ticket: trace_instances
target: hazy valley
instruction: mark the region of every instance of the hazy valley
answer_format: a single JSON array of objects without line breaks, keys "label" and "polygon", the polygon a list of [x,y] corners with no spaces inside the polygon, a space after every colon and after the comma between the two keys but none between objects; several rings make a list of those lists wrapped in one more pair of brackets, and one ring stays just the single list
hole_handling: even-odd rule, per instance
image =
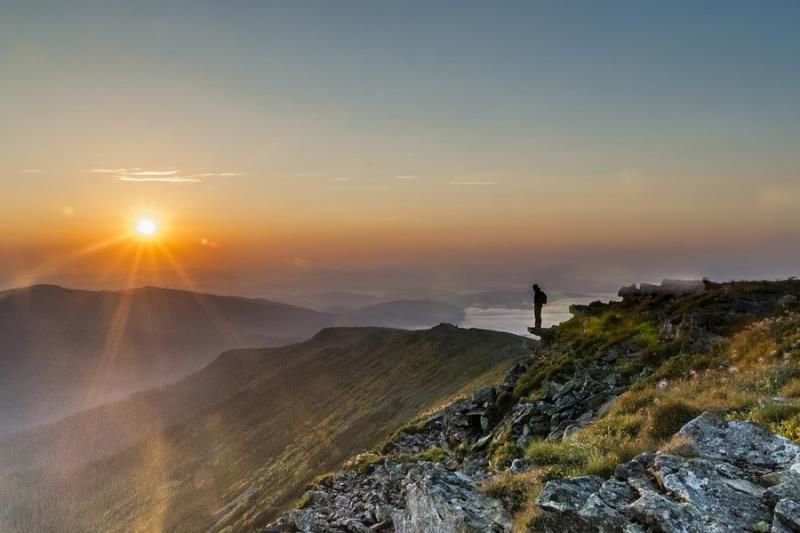
[{"label": "hazy valley", "polygon": [[372,328],[336,328],[323,330],[308,341],[282,348],[228,351],[204,369],[177,384],[74,416],[56,424],[25,432],[0,442],[3,475],[1,525],[12,530],[62,531],[195,530],[231,526],[235,532],[263,525],[302,491],[303,484],[322,471],[332,468],[354,453],[373,446],[419,412],[436,405],[468,386],[497,379],[515,360],[527,353],[526,339],[502,333],[441,326],[431,330],[414,332]]}]

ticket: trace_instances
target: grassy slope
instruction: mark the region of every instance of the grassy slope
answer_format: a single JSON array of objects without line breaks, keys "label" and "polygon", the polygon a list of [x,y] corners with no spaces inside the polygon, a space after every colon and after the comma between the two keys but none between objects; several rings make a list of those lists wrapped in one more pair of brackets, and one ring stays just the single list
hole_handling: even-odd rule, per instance
[{"label": "grassy slope", "polygon": [[133,392],[170,382],[197,370],[212,360],[222,351],[241,347],[282,345],[298,339],[306,339],[324,327],[341,324],[341,317],[270,301],[221,296],[152,287],[125,291],[88,291],[41,285],[0,292],[0,345],[3,349],[0,365],[0,433],[54,420],[89,406],[98,405]]},{"label": "grassy slope", "polygon": [[[522,338],[496,332],[438,327],[428,331],[410,332],[374,328],[326,329],[310,341],[291,347],[285,355],[301,361],[272,375],[255,373],[246,387],[181,424],[150,434],[142,443],[62,478],[42,471],[17,474],[6,486],[0,500],[7,502],[0,516],[0,529],[50,531],[196,531],[210,528],[247,531],[267,522],[301,494],[303,486],[317,473],[335,468],[350,455],[371,447],[420,411],[440,403],[483,375],[493,375],[527,352]],[[236,367],[270,352],[246,350],[228,353],[219,364]]]},{"label": "grassy slope", "polygon": [[[535,400],[550,380],[564,382],[581,364],[605,353],[611,348],[639,351],[638,357],[620,357],[613,371],[635,377],[645,367],[654,371],[646,377],[633,380],[633,385],[618,400],[608,414],[566,442],[535,441],[522,451],[509,442],[496,448],[494,460],[497,464],[523,455],[538,468],[520,475],[503,474],[486,484],[485,490],[510,502],[516,513],[517,531],[536,531],[536,508],[533,502],[544,481],[558,477],[582,475],[611,475],[615,466],[643,451],[666,446],[678,447],[681,443],[668,441],[672,434],[702,411],[711,410],[732,418],[753,420],[800,443],[800,309],[797,305],[763,316],[754,301],[773,301],[785,294],[800,295],[800,282],[782,282],[744,282],[724,285],[706,293],[681,299],[652,299],[633,305],[612,305],[586,316],[577,316],[563,325],[557,343],[540,364],[533,367],[520,381],[516,394],[523,400]],[[659,328],[667,319],[677,321],[688,316],[700,317],[722,338],[710,349],[696,351],[678,341],[665,341],[659,337]]]}]

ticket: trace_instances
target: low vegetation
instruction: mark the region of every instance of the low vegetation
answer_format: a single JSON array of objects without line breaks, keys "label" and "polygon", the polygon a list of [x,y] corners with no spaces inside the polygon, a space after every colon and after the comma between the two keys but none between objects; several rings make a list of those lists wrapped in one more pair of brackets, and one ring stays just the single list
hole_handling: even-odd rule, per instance
[{"label": "low vegetation", "polygon": [[[713,312],[706,309],[732,293],[737,297],[767,292],[800,294],[800,283],[792,280],[782,283],[742,283],[726,287],[729,294],[703,294],[678,300],[676,304],[653,298],[627,307],[615,306],[589,316],[578,315],[561,326],[556,348],[520,379],[514,394],[519,398],[534,400],[545,392],[552,382],[564,383],[576,368],[613,350],[635,355],[620,358],[614,363],[616,372],[624,376],[635,376],[633,385],[617,399],[607,414],[568,439],[555,441],[535,440],[522,451],[512,442],[496,443],[493,450],[494,464],[508,465],[514,458],[524,457],[535,467],[525,475],[539,481],[525,486],[529,502],[536,498],[542,481],[559,477],[586,475],[611,476],[617,465],[646,450],[656,450],[686,456],[694,456],[693,444],[687,439],[673,436],[684,424],[704,411],[716,412],[730,419],[752,420],[787,438],[800,442],[800,314],[796,304],[785,306],[769,318],[749,321],[739,320],[720,329],[725,333],[704,350],[694,350],[671,339],[661,339],[658,325],[674,317]],[[486,490],[505,499],[518,494],[523,481],[505,473],[488,484]],[[516,528],[520,531],[535,530],[537,517],[534,505],[514,501]]]}]

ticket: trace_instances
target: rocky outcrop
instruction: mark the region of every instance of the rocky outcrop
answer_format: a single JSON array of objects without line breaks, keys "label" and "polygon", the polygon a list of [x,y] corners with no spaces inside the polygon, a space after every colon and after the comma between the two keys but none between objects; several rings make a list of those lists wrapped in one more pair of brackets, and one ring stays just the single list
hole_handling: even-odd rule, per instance
[{"label": "rocky outcrop", "polygon": [[643,297],[665,295],[674,296],[678,296],[703,292],[706,287],[704,281],[700,280],[687,280],[665,279],[658,285],[647,283],[641,283],[638,287],[634,284],[623,287],[618,291],[618,295],[625,300],[635,299]]},{"label": "rocky outcrop", "polygon": [[511,531],[511,517],[500,501],[482,494],[476,487],[475,479],[460,471],[450,471],[443,465],[429,462],[409,463],[395,463],[387,460],[371,467],[369,472],[344,471],[316,486],[306,494],[303,508],[289,512],[273,524],[268,531],[286,531],[356,533],[391,531],[399,533],[425,533],[433,531],[444,533],[497,532]]},{"label": "rocky outcrop", "polygon": [[402,486],[409,471],[409,465],[386,461],[371,466],[368,471],[344,470],[319,483],[305,494],[303,508],[289,512],[272,525],[272,531],[298,531],[318,533],[329,532],[361,532],[394,531],[393,516],[406,506],[402,491]]},{"label": "rocky outcrop", "polygon": [[511,531],[512,517],[499,500],[484,495],[477,491],[472,479],[460,472],[447,471],[443,466],[429,463],[421,463],[410,472],[403,489],[405,496],[405,510],[394,515],[394,525],[396,533],[499,533]]},{"label": "rocky outcrop", "polygon": [[[509,372],[503,384],[479,389],[468,398],[455,402],[418,425],[399,432],[382,449],[383,456],[375,462],[361,467],[357,464],[315,484],[304,495],[302,508],[287,513],[272,524],[267,531],[357,533],[370,531],[427,532],[495,532],[510,531],[510,516],[498,500],[485,496],[477,489],[476,482],[489,477],[490,467],[485,451],[510,404],[505,404],[519,377],[533,364],[531,360],[516,364]],[[438,464],[424,460],[424,453],[437,449],[443,456]]]},{"label": "rocky outcrop", "polygon": [[678,434],[690,442],[697,455],[689,457],[660,453],[645,453],[617,467],[614,478],[606,481],[592,476],[550,481],[539,496],[538,504],[545,515],[541,523],[545,531],[560,532],[581,528],[588,531],[627,532],[636,531],[693,532],[774,531],[797,531],[800,506],[800,447],[754,424],[746,422],[726,421],[711,413],[705,413],[683,427]]},{"label": "rocky outcrop", "polygon": [[[502,502],[485,494],[477,487],[504,471],[517,474],[542,467],[522,457],[524,449],[534,440],[569,440],[612,409],[618,397],[633,384],[658,370],[652,344],[669,347],[663,354],[709,353],[719,342],[728,342],[732,331],[784,308],[794,309],[798,299],[786,298],[786,290],[759,283],[737,292],[731,284],[665,282],[660,286],[632,287],[625,301],[572,307],[581,321],[596,318],[614,328],[617,313],[646,313],[647,342],[630,335],[592,346],[590,355],[568,360],[583,347],[571,328],[552,328],[552,336],[532,345],[534,356],[513,368],[502,385],[485,387],[395,434],[368,462],[336,474],[331,480],[314,485],[304,498],[304,507],[286,514],[273,526],[303,531],[363,532],[370,531],[429,532],[509,531],[512,523],[506,505],[516,505],[505,492]],[[728,421],[707,412],[684,426],[679,433],[686,444],[669,448],[672,452],[647,452],[617,466],[612,479],[589,476],[549,481],[537,499],[541,512],[533,531],[570,532],[691,532],[763,531],[800,533],[800,447],[752,423]],[[722,360],[720,369],[731,363]]]},{"label": "rocky outcrop", "polygon": [[617,384],[621,382],[619,376],[610,373],[602,382],[590,377],[576,377],[562,384],[550,382],[542,398],[532,403],[520,403],[515,406],[506,424],[507,429],[516,440],[519,447],[523,447],[534,438],[545,438],[549,440],[556,440],[567,438],[587,426],[599,414],[605,414],[618,395],[625,390],[624,386]]}]

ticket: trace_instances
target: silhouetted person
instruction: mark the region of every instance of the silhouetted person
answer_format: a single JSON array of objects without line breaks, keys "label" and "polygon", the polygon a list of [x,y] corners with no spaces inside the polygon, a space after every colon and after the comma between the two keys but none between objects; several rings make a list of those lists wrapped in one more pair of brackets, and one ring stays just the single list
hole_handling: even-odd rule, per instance
[{"label": "silhouetted person", "polygon": [[547,304],[547,296],[541,289],[537,284],[533,284],[534,298],[534,306],[535,328],[542,328],[542,319],[541,314],[543,305]]}]

